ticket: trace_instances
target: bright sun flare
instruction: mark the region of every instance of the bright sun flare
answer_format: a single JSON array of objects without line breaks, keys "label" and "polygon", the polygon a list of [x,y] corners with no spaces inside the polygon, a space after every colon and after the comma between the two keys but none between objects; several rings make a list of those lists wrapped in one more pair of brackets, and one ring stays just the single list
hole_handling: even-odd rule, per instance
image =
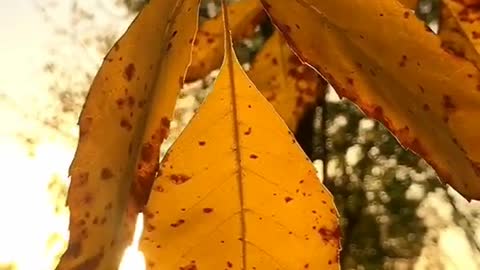
[{"label": "bright sun flare", "polygon": [[[34,151],[35,155],[31,156],[20,141],[13,138],[2,137],[0,143],[0,164],[3,164],[0,183],[0,211],[2,218],[0,225],[0,265],[14,264],[18,270],[52,270],[57,262],[56,256],[64,251],[68,237],[68,212],[66,208],[61,209],[60,214],[55,212],[56,198],[52,198],[48,188],[51,179],[55,176],[67,185],[68,181],[67,171],[74,152],[73,146],[60,143],[58,140],[36,144]],[[138,244],[143,224],[143,217],[139,215],[133,243],[125,252],[121,265],[120,270],[145,269],[143,254],[138,250]],[[56,203],[62,206],[64,203]]]}]

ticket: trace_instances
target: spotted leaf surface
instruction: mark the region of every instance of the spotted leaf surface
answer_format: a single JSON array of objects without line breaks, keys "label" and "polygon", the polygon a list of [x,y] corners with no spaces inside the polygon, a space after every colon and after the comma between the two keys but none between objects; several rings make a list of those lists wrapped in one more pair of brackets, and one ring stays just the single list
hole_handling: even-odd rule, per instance
[{"label": "spotted leaf surface", "polygon": [[140,245],[146,259],[148,269],[338,269],[339,239],[340,235],[338,220],[332,197],[316,176],[315,169],[296,142],[291,132],[269,103],[249,80],[235,57],[231,42],[227,39],[225,60],[213,90],[192,120],[168,152],[161,165],[161,174],[156,180],[145,211],[145,226]]},{"label": "spotted leaf surface", "polygon": [[262,50],[258,53],[248,74],[256,86],[274,107],[287,124],[291,131],[295,131],[299,122],[307,111],[313,107],[318,97],[324,95],[327,84],[315,71],[308,66],[301,63],[297,56],[292,52],[277,30],[265,44]]},{"label": "spotted leaf surface", "polygon": [[443,0],[441,8],[441,15],[439,29],[439,35],[442,41],[442,46],[449,51],[461,57],[465,57],[475,64],[478,67],[480,67],[480,57],[479,53],[480,45],[480,9],[478,8],[480,5],[480,1],[463,1]]},{"label": "spotted leaf surface", "polygon": [[353,101],[369,116],[379,120],[398,138],[402,145],[416,152],[431,164],[444,182],[449,184],[469,199],[480,199],[480,150],[478,143],[480,136],[478,121],[480,114],[480,94],[479,71],[468,60],[449,53],[442,48],[439,38],[425,28],[424,23],[415,17],[412,10],[395,1],[375,0],[366,2],[358,0],[325,1],[321,0],[262,0],[267,11],[276,25],[301,59],[311,65],[329,81],[340,95]]},{"label": "spotted leaf surface", "polygon": [[71,181],[67,201],[70,211],[70,237],[67,251],[63,255],[57,269],[61,270],[86,269],[112,270],[117,268],[125,247],[130,243],[136,216],[146,202],[158,165],[159,146],[167,134],[169,123],[186,68],[190,60],[191,45],[196,29],[198,6],[198,0],[150,0],[129,28],[107,55],[92,85],[80,118],[80,137],[76,154],[70,169]]},{"label": "spotted leaf surface", "polygon": [[[223,31],[223,23],[221,15],[216,17],[203,23],[200,27],[194,42],[194,46],[192,54],[192,62],[188,70],[186,81],[193,81],[205,77],[213,70],[219,68],[222,62],[224,52]],[[231,24],[232,37],[234,41],[238,41],[250,37],[255,33],[255,29],[266,17],[262,7],[258,0],[242,0],[232,4],[228,7]]]}]

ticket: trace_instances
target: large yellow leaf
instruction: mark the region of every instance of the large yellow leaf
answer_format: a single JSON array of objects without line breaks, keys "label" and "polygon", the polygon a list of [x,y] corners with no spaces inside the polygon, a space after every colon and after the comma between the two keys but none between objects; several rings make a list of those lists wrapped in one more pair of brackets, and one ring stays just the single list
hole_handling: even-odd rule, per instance
[{"label": "large yellow leaf", "polygon": [[338,269],[339,229],[337,216],[332,197],[317,178],[314,168],[298,145],[281,118],[276,114],[273,108],[248,79],[234,55],[231,40],[227,38],[226,54],[224,63],[214,89],[187,127],[174,144],[161,164],[161,175],[157,178],[145,212],[145,226],[140,246],[146,258],[148,269]]},{"label": "large yellow leaf", "polygon": [[410,148],[428,161],[444,181],[452,186],[467,198],[480,199],[480,127],[478,123],[480,112],[479,71],[466,60],[450,54],[443,50],[437,36],[426,30],[424,24],[414,16],[413,11],[404,7],[399,2],[392,0],[375,0],[369,1],[349,0],[326,1],[322,0],[262,0],[267,11],[301,59],[315,67],[334,87],[339,94],[355,102],[368,116],[378,119],[390,129],[404,146]]},{"label": "large yellow leaf", "polygon": [[315,71],[308,66],[301,63],[298,58],[290,49],[279,33],[275,31],[255,58],[252,69],[247,73],[256,86],[273,106],[283,119],[291,130],[295,132],[299,122],[307,111],[314,106],[317,98],[325,94],[327,83],[317,75]]},{"label": "large yellow leaf", "polygon": [[[223,22],[220,15],[215,18],[207,21],[202,24],[195,39],[192,57],[192,62],[188,70],[186,81],[193,81],[207,76],[213,70],[221,66],[224,52],[223,41]],[[242,39],[250,37],[255,33],[255,29],[266,17],[262,7],[258,0],[242,0],[232,4],[228,8],[231,19],[231,25],[232,37],[234,41],[238,41]]]},{"label": "large yellow leaf", "polygon": [[443,0],[441,7],[441,15],[439,29],[439,35],[442,41],[442,46],[453,53],[466,58],[473,62],[478,67],[480,67],[480,56],[478,53],[480,46],[480,24],[479,20],[480,16],[480,11],[477,6],[480,5],[480,0],[463,1],[463,2],[448,0]]},{"label": "large yellow leaf", "polygon": [[198,0],[152,0],[145,7],[124,35],[108,53],[92,85],[84,108],[80,118],[80,138],[76,154],[70,169],[71,183],[67,200],[70,210],[70,238],[68,247],[57,269],[93,269],[112,270],[117,268],[124,249],[131,239],[136,215],[143,207],[149,194],[152,182],[157,170],[159,146],[167,134],[169,123],[186,68],[190,60],[191,45],[196,29],[198,6]]}]

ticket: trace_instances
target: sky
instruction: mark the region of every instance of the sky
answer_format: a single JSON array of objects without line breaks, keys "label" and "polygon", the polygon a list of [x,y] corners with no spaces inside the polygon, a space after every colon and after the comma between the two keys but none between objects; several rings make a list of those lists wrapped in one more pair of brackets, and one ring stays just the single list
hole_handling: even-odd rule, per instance
[{"label": "sky", "polygon": [[0,16],[2,23],[0,23],[0,32],[2,35],[2,42],[0,42],[0,55],[2,70],[0,74],[0,90],[9,92],[10,95],[14,91],[29,93],[34,92],[32,85],[38,84],[41,80],[41,68],[46,59],[47,46],[47,42],[52,36],[52,32],[33,5],[33,0],[18,0],[14,1],[5,1],[0,9]]},{"label": "sky", "polygon": [[[31,0],[17,0],[15,1],[4,1],[0,10],[0,33],[2,37],[0,44],[0,121],[2,125],[0,132],[0,163],[2,167],[0,183],[0,211],[2,218],[0,229],[0,262],[17,261],[19,269],[51,269],[51,256],[45,256],[44,251],[51,231],[56,232],[62,235],[68,234],[65,225],[68,218],[56,216],[52,204],[53,199],[48,192],[48,184],[53,174],[66,181],[68,167],[72,156],[73,144],[58,139],[53,132],[44,130],[38,121],[26,116],[32,115],[48,101],[41,98],[47,92],[47,80],[43,75],[42,68],[48,57],[47,45],[53,34]],[[36,134],[42,138],[34,148],[35,155],[33,156],[23,142],[18,139],[19,134],[27,135]],[[22,260],[22,256],[29,256],[31,260]],[[53,249],[57,252],[63,247],[59,246]],[[39,131],[44,131],[40,136]]]},{"label": "sky", "polygon": [[[55,233],[64,238],[68,238],[68,215],[60,216],[55,214],[54,198],[47,190],[53,175],[65,183],[69,182],[67,172],[75,150],[75,140],[64,138],[51,129],[45,127],[40,120],[34,117],[47,108],[52,101],[48,96],[49,81],[43,70],[45,63],[52,57],[49,53],[54,40],[58,39],[53,30],[51,24],[47,23],[33,0],[17,0],[13,1],[3,1],[0,11],[0,106],[0,161],[0,213],[2,221],[0,225],[0,264],[4,263],[15,262],[19,270],[48,270],[53,268],[53,256],[63,250],[63,243],[58,241],[47,251],[47,244],[51,239],[51,234]],[[132,269],[132,265],[137,265],[143,261],[136,251],[128,250],[127,269]],[[35,145],[26,145],[22,138],[31,136],[35,138]],[[77,133],[76,122],[71,122],[70,126],[72,138],[74,139]],[[62,13],[61,10],[53,15],[61,22],[66,13]],[[81,53],[89,53],[79,49],[78,58],[82,58]],[[40,0],[41,4],[47,0]]]}]

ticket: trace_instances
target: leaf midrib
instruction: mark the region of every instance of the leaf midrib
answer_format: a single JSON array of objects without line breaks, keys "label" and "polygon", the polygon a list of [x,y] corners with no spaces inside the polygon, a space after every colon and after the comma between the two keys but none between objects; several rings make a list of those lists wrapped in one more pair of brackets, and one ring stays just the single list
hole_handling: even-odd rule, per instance
[{"label": "leaf midrib", "polygon": [[233,48],[228,17],[227,7],[224,0],[222,0],[222,4],[224,24],[225,54],[229,77],[231,101],[232,105],[232,116],[233,120],[232,123],[234,142],[235,146],[234,150],[235,154],[235,161],[238,167],[236,175],[240,208],[240,239],[242,247],[242,269],[246,269],[247,265],[246,250],[246,222],[245,218],[244,195],[243,177],[242,168],[241,148],[240,145],[239,128],[237,124],[239,122],[237,110],[238,109],[237,104],[234,67],[234,56],[232,53]]}]

